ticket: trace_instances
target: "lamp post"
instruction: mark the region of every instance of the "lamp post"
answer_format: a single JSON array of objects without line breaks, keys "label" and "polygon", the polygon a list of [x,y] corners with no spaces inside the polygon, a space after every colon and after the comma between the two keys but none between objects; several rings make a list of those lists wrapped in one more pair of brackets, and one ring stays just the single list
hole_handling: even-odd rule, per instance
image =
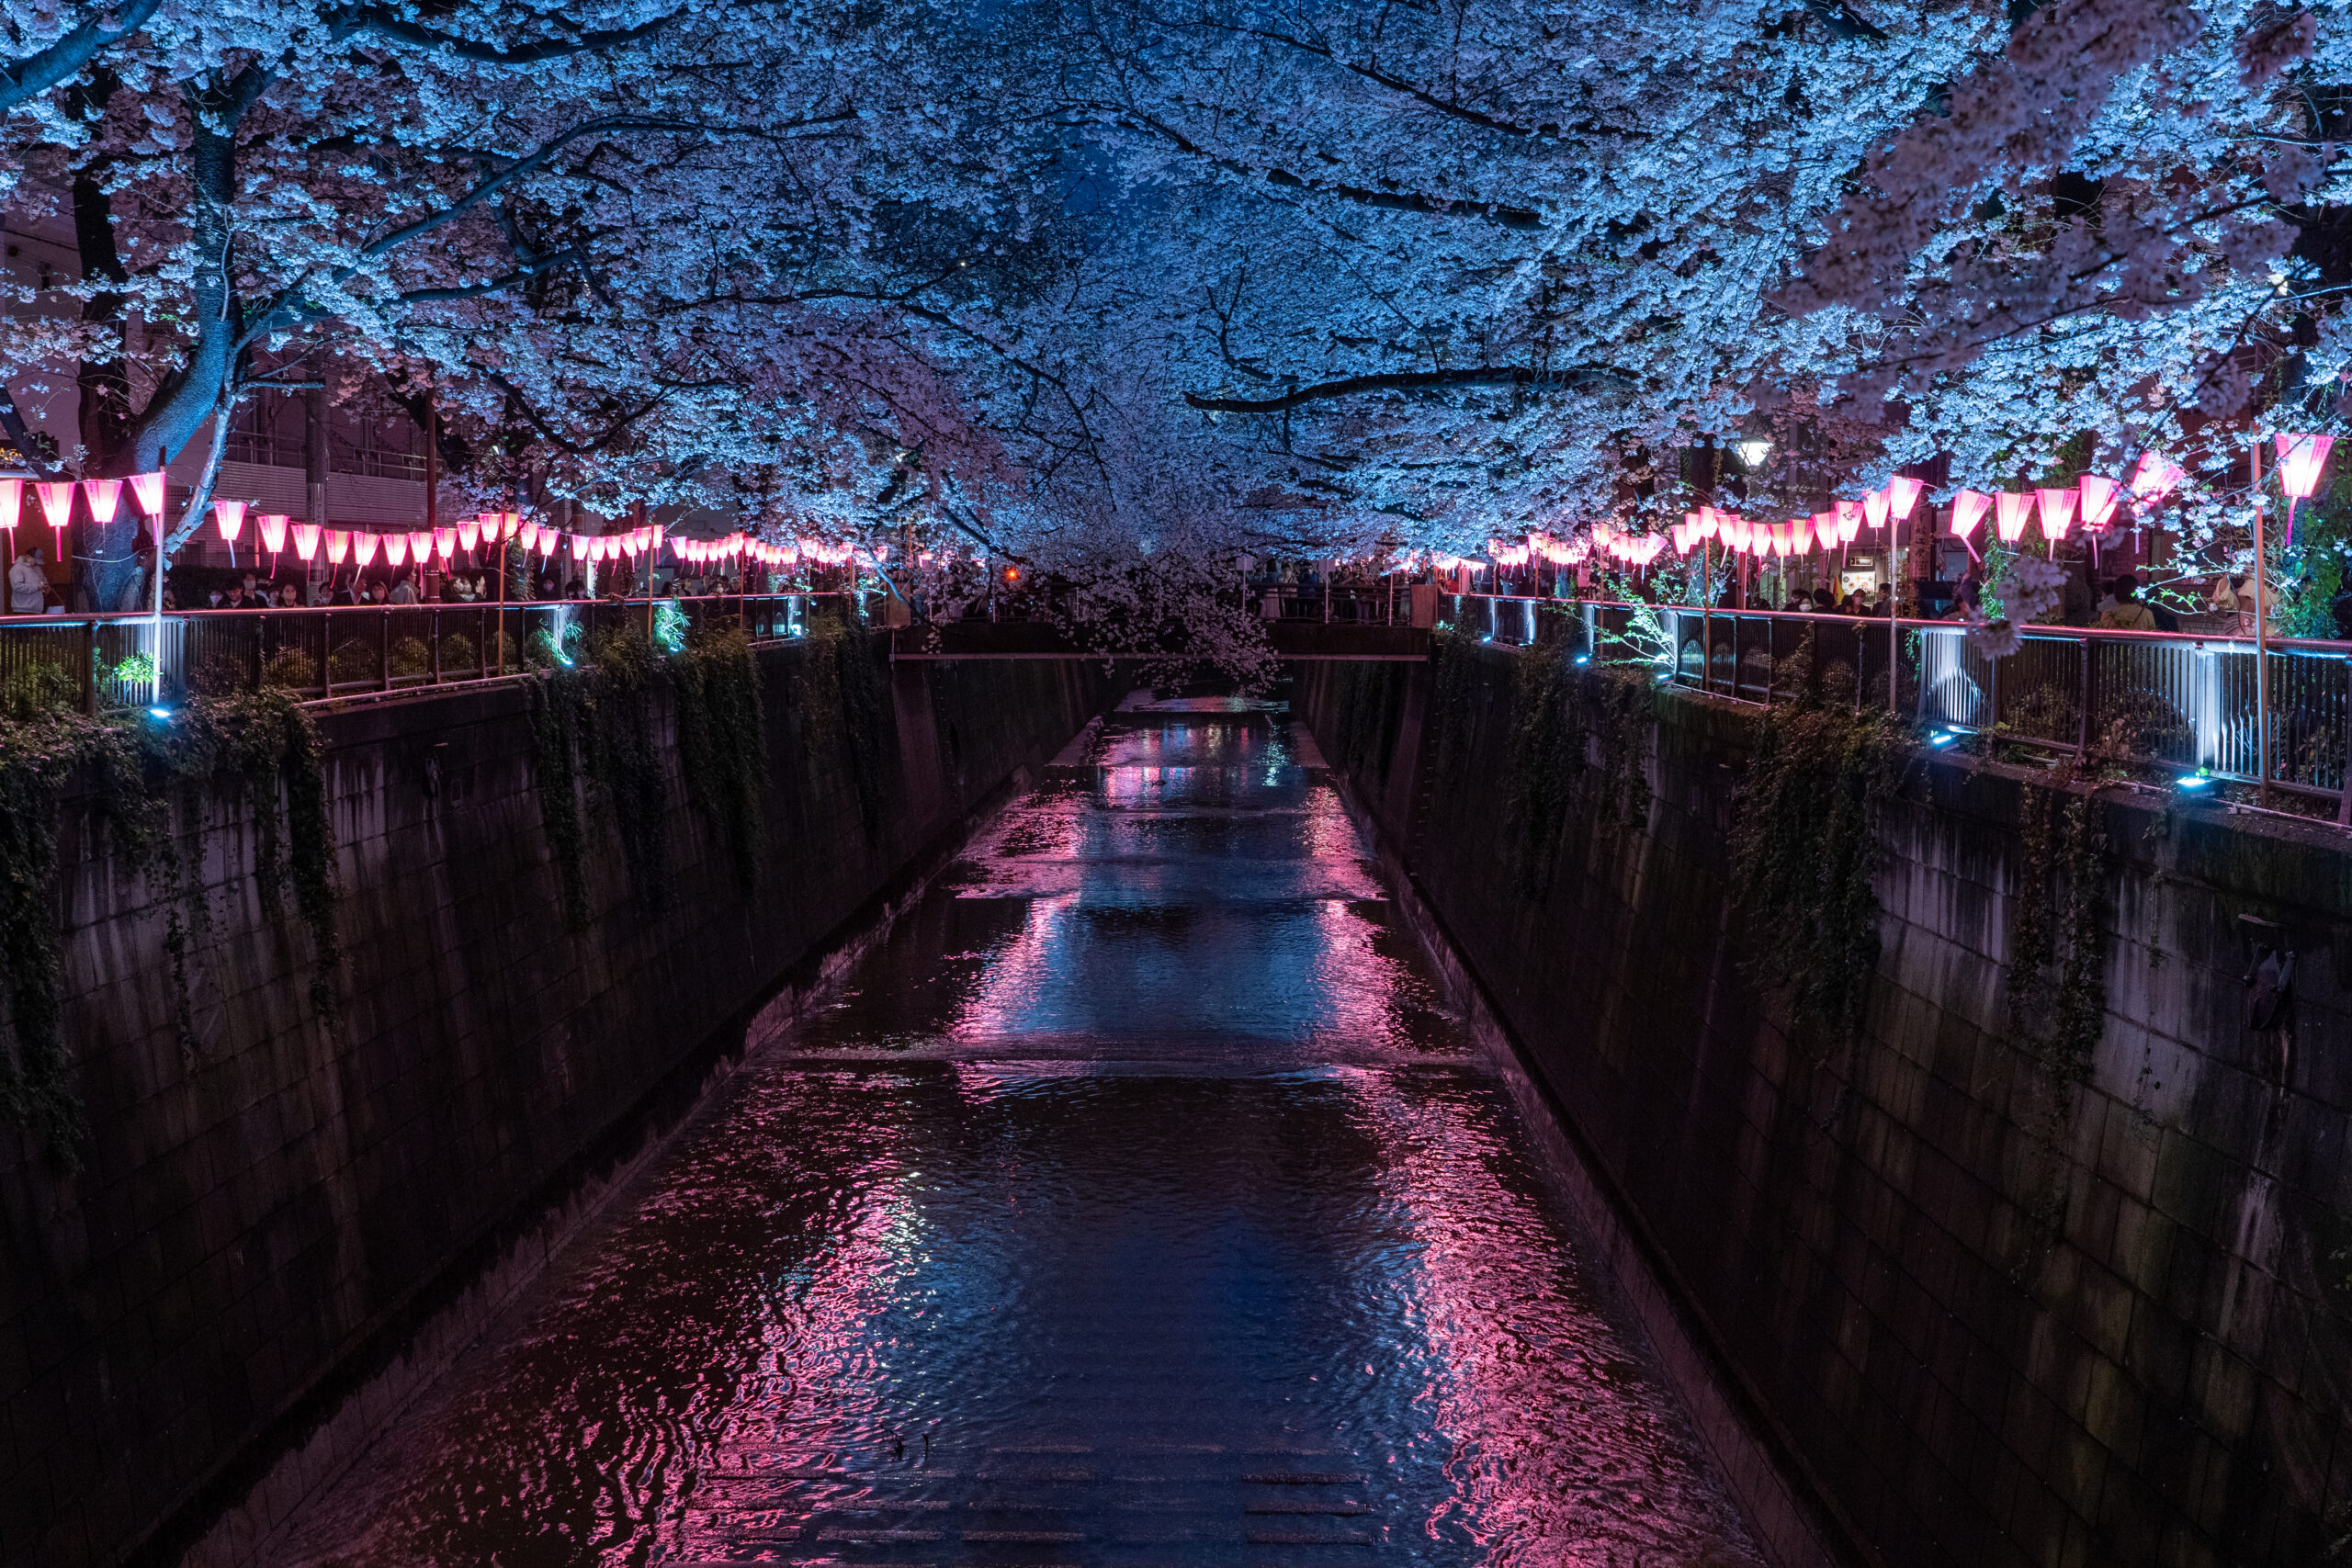
[{"label": "lamp post", "polygon": [[2257,698],[2257,757],[2260,778],[2258,799],[2267,806],[2270,798],[2270,734],[2268,702],[2266,587],[2267,550],[2265,533],[2265,506],[2262,493],[2261,446],[2257,441],[2250,451],[2253,504],[2255,617]]}]

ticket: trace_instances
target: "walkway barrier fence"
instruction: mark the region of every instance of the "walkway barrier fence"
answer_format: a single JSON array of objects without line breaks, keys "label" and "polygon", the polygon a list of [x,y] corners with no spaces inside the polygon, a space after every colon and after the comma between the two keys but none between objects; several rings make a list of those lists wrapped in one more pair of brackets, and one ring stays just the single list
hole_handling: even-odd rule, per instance
[{"label": "walkway barrier fence", "polygon": [[1995,660],[1979,651],[1958,623],[1589,601],[1455,595],[1441,597],[1439,620],[1459,633],[1510,645],[1569,645],[1592,657],[1654,663],[1664,682],[1745,702],[1770,704],[1794,696],[1801,679],[1812,693],[1850,688],[1854,703],[1885,707],[1947,732],[1978,734],[2056,753],[2117,757],[2254,784],[2263,782],[2262,702],[2258,701],[2256,665],[2267,665],[2269,782],[2272,789],[2335,803],[2339,820],[2352,825],[2352,767],[2347,767],[2347,737],[2352,737],[2352,643],[2273,637],[2260,660],[2252,634],[2162,633],[2045,626],[2024,627],[2017,651]]},{"label": "walkway barrier fence", "polygon": [[[648,602],[607,600],[221,610],[87,616],[0,616],[0,693],[9,709],[21,709],[25,699],[67,702],[90,714],[180,703],[191,695],[217,696],[267,687],[288,690],[304,700],[345,698],[489,679],[572,660],[597,634],[649,626]],[[664,636],[708,626],[739,626],[757,643],[804,636],[810,616],[828,607],[842,615],[855,595],[835,592],[707,596],[653,601],[651,623]]]}]

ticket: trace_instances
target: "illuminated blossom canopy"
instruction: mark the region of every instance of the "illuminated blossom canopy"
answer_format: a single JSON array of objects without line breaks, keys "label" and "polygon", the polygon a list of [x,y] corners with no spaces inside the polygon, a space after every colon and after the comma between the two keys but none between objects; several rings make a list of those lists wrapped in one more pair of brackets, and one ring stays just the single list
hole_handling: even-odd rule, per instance
[{"label": "illuminated blossom canopy", "polygon": [[0,185],[12,221],[71,231],[84,265],[65,312],[15,297],[0,370],[12,390],[78,381],[84,448],[58,458],[70,472],[130,473],[177,452],[270,383],[323,378],[447,410],[447,451],[486,491],[727,506],[768,527],[983,548],[1065,576],[1102,615],[1198,622],[1211,639],[1247,636],[1218,619],[1238,552],[1479,547],[1490,537],[1660,522],[1688,502],[1675,453],[1770,430],[1782,453],[1753,488],[1799,513],[1940,452],[1954,483],[1987,486],[2159,449],[2212,459],[2189,504],[2211,537],[2229,419],[2258,402],[2334,429],[2352,272],[2352,60],[2342,13],[2146,0],[1892,6],[1849,0],[1193,4],[848,5],[831,0],[592,0],[588,5],[6,0],[7,148]]}]

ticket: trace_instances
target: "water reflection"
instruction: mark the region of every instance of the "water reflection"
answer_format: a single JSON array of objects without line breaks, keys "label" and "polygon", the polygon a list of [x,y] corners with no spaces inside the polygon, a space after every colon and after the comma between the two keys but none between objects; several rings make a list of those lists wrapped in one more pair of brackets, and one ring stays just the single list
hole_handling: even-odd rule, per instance
[{"label": "water reflection", "polygon": [[863,966],[841,1003],[745,1076],[636,1200],[552,1271],[514,1326],[473,1356],[300,1530],[293,1560],[323,1563],[786,1562],[1655,1565],[1755,1561],[1668,1400],[1598,1303],[1516,1140],[1507,1102],[1444,1017],[1334,800],[1264,714],[1133,716],[1105,731],[1090,763],[1011,811]]}]

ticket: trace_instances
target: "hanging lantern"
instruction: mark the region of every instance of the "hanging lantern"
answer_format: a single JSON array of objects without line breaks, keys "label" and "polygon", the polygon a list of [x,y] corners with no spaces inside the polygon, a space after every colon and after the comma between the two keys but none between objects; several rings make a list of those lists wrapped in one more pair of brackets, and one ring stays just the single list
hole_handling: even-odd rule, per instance
[{"label": "hanging lantern", "polygon": [[1793,519],[1790,525],[1792,553],[1799,555],[1808,555],[1815,547],[1815,520],[1809,517]]},{"label": "hanging lantern", "polygon": [[[475,519],[463,519],[455,525],[457,547],[471,554],[476,549],[481,536],[480,522]],[[447,552],[444,552],[446,559]]]},{"label": "hanging lantern", "polygon": [[266,513],[259,515],[257,525],[260,542],[263,547],[274,555],[283,549],[289,518],[286,514]]},{"label": "hanging lantern", "polygon": [[1873,530],[1883,529],[1888,521],[1889,497],[1885,489],[1868,492],[1862,502],[1865,524]]},{"label": "hanging lantern", "polygon": [[1792,552],[1792,535],[1791,527],[1787,523],[1770,525],[1770,536],[1773,551],[1778,556],[1785,558]]},{"label": "hanging lantern", "polygon": [[75,487],[73,481],[40,482],[35,488],[46,520],[61,542],[69,527]]},{"label": "hanging lantern", "polygon": [[1951,532],[1968,545],[1973,555],[1973,547],[1971,536],[1981,525],[1993,504],[1992,497],[1984,493],[1963,489],[1955,495],[1952,505]]},{"label": "hanging lantern", "polygon": [[2328,434],[2280,434],[2275,438],[2279,482],[2289,500],[2285,545],[2291,548],[2297,504],[2314,494],[2335,438]]},{"label": "hanging lantern", "polygon": [[322,535],[326,558],[331,567],[340,567],[348,556],[352,536],[350,531],[327,529]]},{"label": "hanging lantern", "polygon": [[2184,476],[2183,469],[2152,451],[2143,452],[2129,483],[2132,493],[2143,508],[2160,505]]},{"label": "hanging lantern", "polygon": [[435,536],[434,530],[409,530],[406,536],[411,558],[414,565],[421,570],[426,566],[432,553]]},{"label": "hanging lantern", "polygon": [[1995,497],[1996,511],[1996,525],[1999,536],[2004,543],[2015,543],[2021,539],[2028,521],[2034,508],[2034,497],[2029,492],[1999,492]]},{"label": "hanging lantern", "polygon": [[1859,536],[1863,523],[1863,508],[1860,502],[1841,500],[1836,502],[1838,538],[1841,545],[1850,546]]},{"label": "hanging lantern", "polygon": [[1909,521],[1925,489],[1925,482],[1917,479],[1898,475],[1890,479],[1887,490],[1889,517],[1897,524]]},{"label": "hanging lantern", "polygon": [[405,564],[409,551],[410,536],[406,532],[393,532],[381,536],[388,569],[396,570]]},{"label": "hanging lantern", "polygon": [[101,526],[112,524],[118,513],[123,482],[120,479],[85,479],[81,482],[88,499],[89,509],[94,522]]},{"label": "hanging lantern", "polygon": [[131,476],[130,481],[136,505],[143,514],[152,519],[160,517],[164,511],[166,495],[166,475],[161,470]]},{"label": "hanging lantern", "polygon": [[431,549],[446,569],[452,559],[455,552],[458,531],[455,526],[441,526],[432,530],[430,536]]},{"label": "hanging lantern", "polygon": [[355,569],[363,571],[372,563],[380,543],[379,536],[373,532],[355,532],[351,535]]},{"label": "hanging lantern", "polygon": [[308,563],[315,558],[322,530],[320,525],[307,523],[294,523],[291,528],[295,551],[300,560]]},{"label": "hanging lantern", "polygon": [[2040,522],[2044,539],[2053,543],[2064,537],[2072,525],[2075,509],[2079,498],[2079,491],[2071,486],[2064,489],[2041,489],[2036,491]]},{"label": "hanging lantern", "polygon": [[2102,476],[2086,473],[2078,480],[2080,515],[2086,530],[2094,533],[2102,532],[2109,526],[2122,488],[2116,480]]},{"label": "hanging lantern", "polygon": [[20,478],[0,479],[0,528],[8,531],[11,536],[20,519],[25,480]]},{"label": "hanging lantern", "polygon": [[217,528],[222,540],[232,546],[242,530],[247,509],[247,502],[241,501],[217,500],[213,502],[213,511]]}]

